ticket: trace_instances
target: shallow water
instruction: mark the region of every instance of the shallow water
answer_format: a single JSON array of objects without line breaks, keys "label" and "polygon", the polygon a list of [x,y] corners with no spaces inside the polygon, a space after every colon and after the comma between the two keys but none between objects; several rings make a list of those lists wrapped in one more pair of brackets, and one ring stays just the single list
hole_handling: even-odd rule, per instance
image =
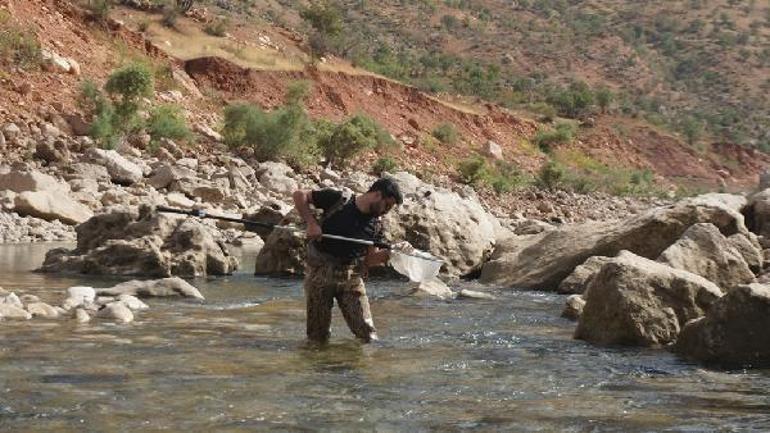
[{"label": "shallow water", "polygon": [[[732,372],[711,371],[684,362],[661,350],[596,348],[570,337],[575,324],[559,317],[563,296],[530,292],[497,292],[501,300],[445,302],[398,297],[401,283],[377,281],[369,283],[373,312],[382,342],[364,347],[353,340],[336,312],[332,344],[322,351],[305,345],[302,295],[300,281],[258,278],[243,272],[230,277],[195,281],[208,301],[148,300],[152,310],[139,313],[134,323],[121,326],[98,320],[80,326],[72,320],[35,320],[28,322],[0,322],[0,432],[136,431],[237,432],[255,431],[448,432],[482,431],[563,432],[763,432],[770,431],[770,371]],[[106,285],[120,280],[66,278],[27,272],[40,264],[47,245],[18,246],[0,245],[0,287],[37,295],[50,302],[61,300],[61,289],[77,284]]]}]

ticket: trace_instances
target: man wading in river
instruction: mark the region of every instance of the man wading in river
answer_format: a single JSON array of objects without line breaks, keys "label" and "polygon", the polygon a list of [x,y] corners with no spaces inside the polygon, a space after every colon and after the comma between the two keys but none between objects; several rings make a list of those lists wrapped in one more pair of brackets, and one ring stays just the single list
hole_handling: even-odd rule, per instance
[{"label": "man wading in river", "polygon": [[[349,328],[361,341],[368,342],[377,339],[363,280],[367,268],[386,263],[390,256],[389,251],[345,241],[320,238],[323,233],[375,241],[382,237],[380,217],[404,200],[398,186],[391,178],[381,178],[372,184],[367,193],[350,198],[335,189],[324,189],[311,191],[303,190],[294,191],[293,197],[296,208],[307,225],[308,244],[304,285],[307,310],[307,335],[309,340],[324,343],[330,338],[331,312],[335,298]],[[323,210],[320,225],[311,210],[310,205]]]}]

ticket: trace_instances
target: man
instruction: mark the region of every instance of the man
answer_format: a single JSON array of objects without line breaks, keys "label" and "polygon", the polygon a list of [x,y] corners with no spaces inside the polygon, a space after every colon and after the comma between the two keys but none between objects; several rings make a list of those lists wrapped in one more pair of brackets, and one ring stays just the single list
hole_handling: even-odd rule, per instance
[{"label": "man", "polygon": [[[335,298],[348,326],[355,336],[366,343],[377,339],[363,280],[367,268],[386,263],[390,256],[389,251],[346,241],[321,238],[322,234],[330,234],[373,241],[382,238],[380,217],[404,201],[398,186],[391,178],[381,178],[372,184],[367,193],[350,198],[345,197],[342,192],[332,189],[324,189],[312,191],[298,190],[293,195],[295,206],[307,226],[308,245],[304,285],[307,309],[307,335],[309,340],[322,343],[327,342],[330,336],[331,312]],[[324,211],[319,224],[311,209],[311,205]]]}]

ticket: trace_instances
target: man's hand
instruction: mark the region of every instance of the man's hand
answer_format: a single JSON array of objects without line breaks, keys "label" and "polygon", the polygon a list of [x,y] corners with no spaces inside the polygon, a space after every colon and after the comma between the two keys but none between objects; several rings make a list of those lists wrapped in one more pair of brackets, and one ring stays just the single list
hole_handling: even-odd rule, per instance
[{"label": "man's hand", "polygon": [[316,240],[321,238],[322,234],[322,230],[319,224],[313,220],[307,223],[306,235],[308,239],[312,240]]}]

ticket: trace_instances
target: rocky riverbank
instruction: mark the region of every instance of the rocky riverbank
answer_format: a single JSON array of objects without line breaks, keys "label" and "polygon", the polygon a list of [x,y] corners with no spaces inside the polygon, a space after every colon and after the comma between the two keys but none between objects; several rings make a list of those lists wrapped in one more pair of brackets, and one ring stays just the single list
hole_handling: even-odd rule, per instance
[{"label": "rocky riverbank", "polygon": [[[765,257],[770,257],[770,189],[754,195],[708,194],[675,202],[656,198],[638,199],[527,190],[506,198],[506,203],[491,203],[467,186],[440,179],[430,184],[407,172],[392,173],[402,187],[406,200],[397,212],[388,215],[385,222],[389,241],[404,240],[445,260],[443,275],[448,278],[480,276],[481,281],[494,286],[572,293],[565,316],[578,319],[575,336],[599,344],[624,344],[676,348],[678,353],[706,361],[756,366],[768,364],[770,356],[762,333],[744,332],[741,345],[727,351],[727,339],[745,327],[742,316],[767,321],[770,276]],[[375,177],[358,171],[338,173],[328,169],[299,173],[283,163],[238,158],[214,143],[209,150],[182,148],[167,139],[155,150],[139,143],[124,143],[116,150],[98,149],[85,136],[74,139],[50,123],[19,126],[10,123],[3,127],[4,141],[18,151],[0,167],[0,221],[4,243],[77,239],[76,248],[51,250],[41,271],[149,277],[228,275],[241,265],[229,249],[234,245],[258,253],[255,273],[269,275],[301,275],[304,251],[301,233],[279,230],[274,231],[156,212],[159,205],[283,224],[299,223],[290,201],[294,189],[334,187],[359,193],[366,190]],[[25,157],[17,152],[23,147],[30,153]]]}]

